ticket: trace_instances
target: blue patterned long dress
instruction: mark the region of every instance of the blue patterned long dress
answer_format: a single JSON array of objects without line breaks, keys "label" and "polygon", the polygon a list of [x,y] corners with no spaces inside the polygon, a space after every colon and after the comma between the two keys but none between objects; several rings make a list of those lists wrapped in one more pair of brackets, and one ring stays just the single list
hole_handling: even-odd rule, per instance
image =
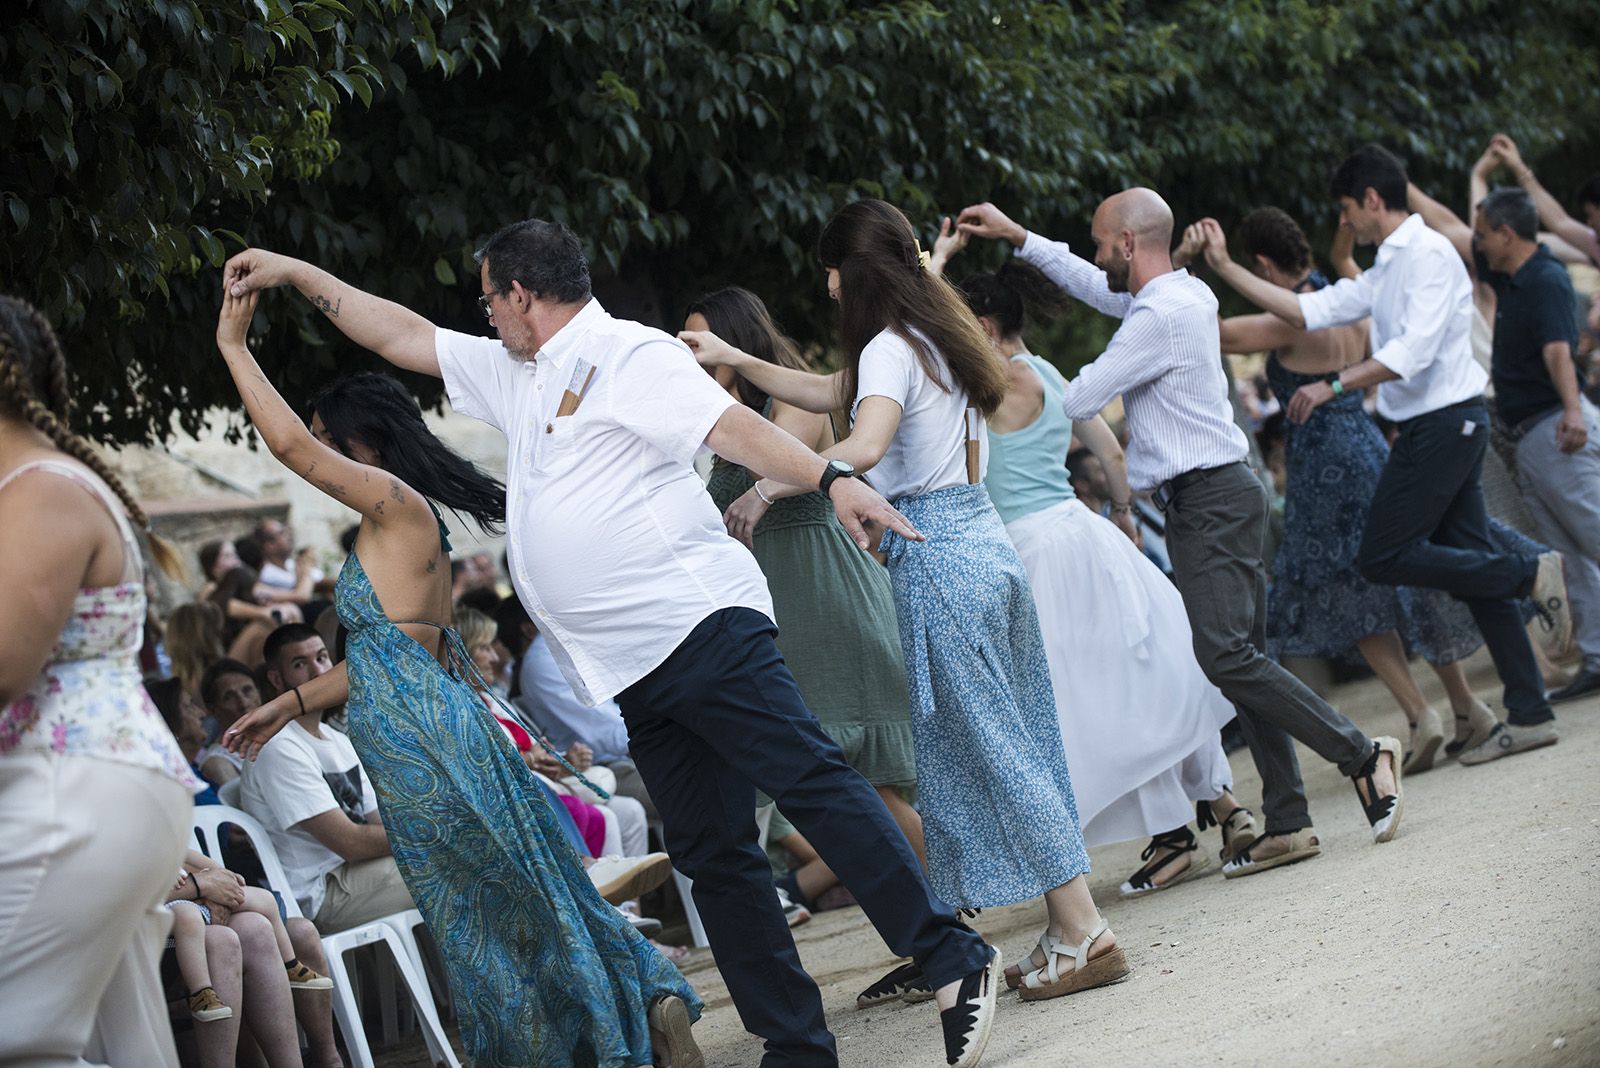
[{"label": "blue patterned long dress", "polygon": [[[1352,391],[1319,406],[1303,426],[1285,422],[1286,495],[1283,538],[1275,558],[1268,601],[1268,652],[1275,658],[1298,656],[1356,661],[1359,639],[1396,630],[1409,648],[1434,664],[1454,663],[1484,644],[1465,604],[1440,591],[1375,584],[1361,577],[1355,564],[1372,498],[1390,449],[1381,432],[1363,407],[1361,391]],[[1291,372],[1272,354],[1267,364],[1268,381],[1284,408],[1301,385],[1322,381],[1324,376]],[[1510,528],[1491,519],[1489,536],[1500,551],[1534,554],[1545,550]]]},{"label": "blue patterned long dress", "polygon": [[[336,587],[337,614],[348,630],[349,734],[378,795],[386,830],[398,867],[445,960],[468,1054],[478,1068],[576,1065],[585,1068],[635,1068],[652,1062],[647,1016],[649,1004],[660,996],[679,995],[697,1017],[702,1004],[681,974],[598,895],[526,765],[470,686],[389,620],[354,552],[346,560]],[[446,630],[441,647],[460,649],[459,638]]]}]

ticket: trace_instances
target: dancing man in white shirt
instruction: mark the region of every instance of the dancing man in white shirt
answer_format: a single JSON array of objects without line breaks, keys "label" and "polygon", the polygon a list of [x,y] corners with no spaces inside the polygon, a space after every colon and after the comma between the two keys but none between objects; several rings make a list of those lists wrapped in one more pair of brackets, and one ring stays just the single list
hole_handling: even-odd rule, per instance
[{"label": "dancing man in white shirt", "polygon": [[1005,241],[1073,297],[1123,321],[1104,352],[1067,385],[1062,405],[1070,419],[1089,418],[1123,395],[1131,433],[1126,455],[1129,483],[1135,491],[1153,491],[1167,518],[1167,541],[1175,577],[1193,630],[1196,657],[1208,677],[1235,706],[1263,783],[1265,835],[1226,860],[1227,877],[1248,875],[1319,855],[1292,739],[1297,738],[1352,779],[1377,843],[1392,839],[1401,819],[1399,742],[1392,738],[1372,739],[1265,654],[1265,548],[1266,492],[1247,466],[1248,444],[1234,421],[1221,357],[1216,298],[1205,284],[1171,264],[1172,213],[1155,191],[1135,188],[1106,199],[1094,214],[1095,263],[1086,261],[1061,244],[1031,233],[989,203],[966,208],[958,217],[961,231]]},{"label": "dancing man in white shirt", "polygon": [[1377,145],[1366,145],[1343,161],[1333,175],[1329,191],[1359,243],[1379,246],[1373,268],[1313,293],[1297,294],[1255,276],[1228,255],[1225,237],[1215,220],[1205,220],[1207,262],[1242,296],[1294,326],[1312,331],[1371,318],[1372,356],[1320,382],[1302,386],[1289,403],[1288,419],[1303,423],[1315,408],[1346,391],[1378,386],[1378,412],[1400,427],[1373,498],[1356,563],[1368,581],[1442,589],[1468,605],[1501,678],[1509,722],[1498,725],[1485,741],[1460,755],[1461,764],[1472,765],[1557,742],[1553,715],[1517,602],[1530,596],[1541,606],[1559,575],[1559,558],[1497,554],[1490,540],[1480,477],[1490,430],[1482,394],[1489,377],[1471,355],[1472,284],[1452,243],[1406,210],[1408,178],[1399,160]]},{"label": "dancing man in white shirt", "polygon": [[863,551],[868,521],[916,539],[921,535],[842,461],[828,462],[717,386],[676,337],[611,315],[591,296],[588,264],[575,235],[563,225],[531,219],[497,231],[479,253],[482,308],[499,340],[442,329],[408,309],[358,289],[309,264],[260,250],[241,252],[226,267],[233,293],[291,284],[351,339],[404,369],[443,378],[454,409],[499,428],[507,437],[507,549],[512,582],[578,699],[593,705],[616,697],[628,729],[631,753],[664,820],[665,841],[675,864],[688,876],[720,970],[747,1029],[767,1040],[763,1067],[836,1065],[837,1055],[816,986],[802,968],[755,830],[756,788],[772,798],[852,892],[892,951],[920,963],[947,1020],[986,1037],[997,991],[982,982],[994,952],[934,895],[912,849],[873,788],[849,766],[805,705],[777,650],[769,590],[752,554],[729,535],[691,463],[702,446],[781,483],[819,487]]}]

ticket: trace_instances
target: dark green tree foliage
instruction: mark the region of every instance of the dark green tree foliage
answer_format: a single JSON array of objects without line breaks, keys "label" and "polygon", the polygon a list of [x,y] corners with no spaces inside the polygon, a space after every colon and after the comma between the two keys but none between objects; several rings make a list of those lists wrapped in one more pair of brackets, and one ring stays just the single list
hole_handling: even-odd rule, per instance
[{"label": "dark green tree foliage", "polygon": [[[870,3],[706,0],[228,0],[33,0],[0,11],[0,286],[40,302],[61,327],[102,437],[129,440],[164,436],[174,411],[190,426],[203,406],[234,399],[211,343],[219,261],[242,240],[305,257],[450,325],[478,330],[472,247],[501,223],[534,214],[566,221],[587,241],[602,295],[614,310],[673,328],[687,298],[734,280],[760,292],[802,341],[826,344],[832,321],[812,247],[822,220],[851,197],[882,196],[900,205],[933,236],[938,215],[989,197],[1037,228],[1081,241],[1098,198],[1131,182],[1155,184],[1185,222],[1209,213],[1230,221],[1256,203],[1278,203],[1327,233],[1326,173],[1348,147],[1375,138],[1406,156],[1421,182],[1461,208],[1467,168],[1494,129],[1512,131],[1558,192],[1592,168],[1600,103],[1600,29],[1582,0],[1305,3],[1298,0],[1189,0],[1172,3]],[[258,316],[263,361],[294,396],[365,360],[298,297],[273,295]],[[1049,351],[1068,367],[1093,355],[1107,323],[1085,315],[1049,332]],[[998,262],[993,249],[969,252],[953,274]]]}]

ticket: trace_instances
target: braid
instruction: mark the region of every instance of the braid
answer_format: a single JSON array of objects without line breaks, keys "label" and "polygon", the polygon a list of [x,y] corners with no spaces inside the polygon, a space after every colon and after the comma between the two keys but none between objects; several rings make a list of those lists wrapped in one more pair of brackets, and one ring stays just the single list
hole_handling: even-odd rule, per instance
[{"label": "braid", "polygon": [[[172,545],[152,532],[148,516],[126,487],[85,440],[73,433],[59,415],[35,396],[14,350],[14,338],[0,329],[0,396],[4,396],[26,421],[50,438],[59,450],[77,460],[92,471],[115,493],[134,525],[146,535],[156,565],[167,575],[176,576],[183,574],[182,562]],[[52,331],[45,329],[44,334],[54,349],[51,390],[64,389],[64,362]]]},{"label": "braid", "polygon": [[67,363],[58,339],[49,322],[37,309],[30,307],[29,314],[34,326],[45,345],[45,354],[49,364],[49,372],[47,405],[65,423],[70,424],[73,416],[73,400],[69,390]]}]

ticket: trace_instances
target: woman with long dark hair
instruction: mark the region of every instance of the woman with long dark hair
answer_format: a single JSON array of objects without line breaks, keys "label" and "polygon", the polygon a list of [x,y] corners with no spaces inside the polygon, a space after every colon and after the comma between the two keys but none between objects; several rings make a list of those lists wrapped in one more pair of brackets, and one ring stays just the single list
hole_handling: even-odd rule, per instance
[{"label": "woman with long dark hair", "polygon": [[[379,798],[392,851],[410,891],[444,954],[468,1052],[477,1064],[591,1063],[603,1068],[636,1068],[656,1056],[698,1057],[687,1028],[700,1003],[681,975],[600,897],[527,768],[475,692],[473,662],[452,626],[450,547],[434,503],[470,516],[484,530],[496,530],[505,517],[504,487],[443,445],[426,426],[416,402],[393,377],[365,374],[338,381],[315,397],[309,432],[268,382],[245,343],[257,296],[225,296],[216,339],[259,435],[281,462],[363,516],[359,532],[337,582],[336,607],[347,630],[346,657],[337,668],[241,717],[224,739],[249,757],[301,712],[346,704],[350,735]],[[652,1037],[659,1023],[673,1040]]]},{"label": "woman with long dark hair", "polygon": [[[845,367],[831,376],[812,375],[755,359],[709,333],[682,334],[704,364],[728,366],[774,397],[818,413],[853,404],[853,432],[825,454],[852,462],[927,538],[915,543],[891,532],[884,539],[911,692],[919,784],[932,883],[941,897],[960,908],[996,906],[1043,896],[1050,920],[1034,954],[1006,973],[1027,1001],[1053,997],[1113,982],[1129,973],[1123,952],[1096,909],[1085,878],[1087,861],[1055,710],[1049,670],[1026,574],[981,483],[986,459],[984,422],[1004,400],[1010,376],[958,292],[927,270],[910,224],[898,208],[868,199],[842,208],[822,230],[818,253],[839,306]],[[762,480],[756,486],[767,500],[804,491]]]},{"label": "woman with long dark hair", "polygon": [[[1258,838],[1251,813],[1231,796],[1232,774],[1217,733],[1234,715],[1233,707],[1205,677],[1194,657],[1192,635],[1180,593],[1136,546],[1123,450],[1101,416],[1074,422],[1060,408],[1066,382],[1052,365],[1029,351],[1021,335],[1026,316],[1050,317],[1063,306],[1061,290],[1032,266],[1012,260],[996,272],[971,275],[960,286],[996,352],[1008,362],[1011,381],[1005,400],[989,421],[990,464],[986,486],[1029,575],[1055,689],[1057,713],[1088,847],[1150,836],[1142,865],[1120,888],[1125,898],[1159,892],[1207,868],[1187,821],[1193,808],[1202,827],[1219,824],[1226,860]],[[1064,463],[1074,433],[1101,459],[1111,484],[1112,525],[1076,500]]]},{"label": "woman with long dark hair", "polygon": [[[770,586],[779,630],[778,646],[807,703],[852,766],[875,787],[919,857],[926,863],[922,821],[905,797],[916,785],[914,746],[904,663],[897,635],[893,597],[884,569],[857,547],[839,523],[830,502],[818,492],[781,499],[768,508],[754,488],[755,476],[743,467],[718,458],[707,487],[733,534],[751,548]],[[782,335],[759,297],[743,288],[731,287],[708,294],[688,306],[684,327],[691,331],[709,331],[759,360],[798,370],[811,369],[792,342]],[[811,413],[773,398],[728,368],[715,368],[715,379],[745,404],[821,453],[838,442],[831,415]],[[786,891],[809,907],[817,887],[782,882]]]}]

